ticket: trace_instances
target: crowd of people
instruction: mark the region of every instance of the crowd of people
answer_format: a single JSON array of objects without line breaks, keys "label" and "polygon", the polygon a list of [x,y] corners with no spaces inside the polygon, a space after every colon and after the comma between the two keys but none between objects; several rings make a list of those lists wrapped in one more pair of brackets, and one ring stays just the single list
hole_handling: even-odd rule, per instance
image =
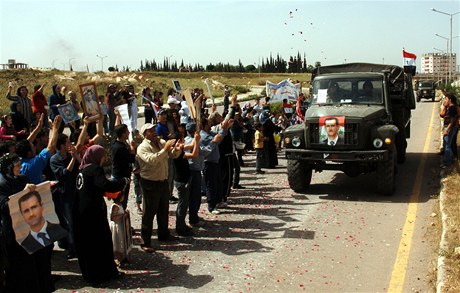
[{"label": "crowd of people", "polygon": [[[215,104],[208,110],[203,89],[195,89],[191,98],[198,101],[200,117],[193,117],[185,98],[171,89],[167,94],[167,108],[163,104],[163,92],[143,88],[141,102],[145,109],[145,121],[141,128],[137,127],[138,107],[133,85],[126,85],[120,88],[113,83],[108,86],[105,97],[99,100],[102,113],[95,122],[84,116],[80,121],[65,124],[57,109],[62,104],[71,103],[77,112],[84,106],[77,101],[75,92],[65,93],[65,88],[57,84],[51,86],[51,94],[48,98],[44,95],[45,85],[37,85],[30,99],[27,87],[21,86],[13,96],[13,86],[9,84],[6,98],[11,101],[11,114],[3,116],[0,136],[0,292],[52,292],[54,288],[51,266],[52,245],[44,232],[33,234],[46,238],[37,239],[42,248],[31,254],[17,241],[8,204],[10,197],[21,191],[35,192],[36,185],[46,181],[58,182],[50,188],[55,210],[60,225],[68,234],[57,241],[60,248],[65,249],[69,260],[77,257],[83,278],[93,285],[121,277],[118,266],[129,259],[129,253],[132,247],[132,232],[128,204],[131,182],[134,187],[136,213],[142,216],[141,233],[142,243],[140,248],[147,253],[155,251],[151,244],[155,216],[157,223],[157,235],[159,242],[176,240],[169,228],[168,215],[170,203],[177,203],[175,234],[182,237],[194,236],[193,228],[205,225],[205,221],[199,216],[201,198],[205,195],[208,213],[218,214],[227,206],[231,189],[245,189],[239,182],[241,167],[245,166],[244,153],[256,151],[255,175],[262,175],[265,168],[275,168],[278,164],[277,153],[282,143],[276,139],[289,124],[299,122],[291,106],[286,100],[279,115],[271,113],[269,97],[262,104],[259,98],[240,107],[236,95],[230,96],[230,90],[226,86],[224,111],[219,113]],[[130,120],[124,122],[116,107],[127,103]],[[43,204],[38,195],[35,206],[42,208]],[[109,198],[114,201],[108,210],[106,202]],[[64,133],[65,126],[71,130],[69,136]],[[177,197],[172,196],[175,188]]]},{"label": "crowd of people", "polygon": [[[78,259],[82,277],[94,286],[106,281],[122,277],[119,266],[129,260],[133,234],[128,206],[131,184],[134,188],[136,213],[142,216],[140,249],[148,253],[155,252],[152,246],[153,220],[157,221],[157,237],[160,242],[176,241],[170,230],[168,218],[170,203],[177,203],[176,213],[175,234],[182,237],[194,237],[194,228],[207,224],[199,214],[202,196],[206,198],[208,213],[219,215],[227,206],[232,189],[245,189],[240,183],[241,167],[245,167],[244,154],[254,151],[256,159],[254,175],[259,176],[278,165],[277,153],[281,147],[284,128],[301,121],[308,102],[302,93],[296,107],[284,99],[279,113],[271,113],[270,98],[257,98],[240,106],[236,95],[232,96],[227,85],[224,90],[224,110],[219,113],[215,104],[208,110],[203,89],[195,89],[191,97],[199,108],[192,111],[182,95],[170,89],[165,100],[162,92],[145,87],[142,91],[141,104],[145,107],[143,125],[138,129],[137,121],[138,113],[137,96],[132,85],[125,85],[120,88],[113,83],[108,86],[105,97],[99,99],[101,114],[95,122],[83,116],[81,120],[65,124],[57,109],[64,103],[71,103],[77,112],[82,108],[74,91],[65,92],[65,87],[55,84],[50,87],[51,94],[48,98],[44,95],[45,85],[36,85],[30,99],[27,87],[20,86],[14,95],[11,83],[7,92],[7,99],[11,101],[11,113],[2,117],[0,132],[0,292],[52,292],[54,288],[51,266],[52,245],[48,245],[49,239],[38,240],[40,250],[32,252],[17,241],[8,203],[11,196],[22,191],[34,194],[37,184],[47,181],[57,182],[51,189],[55,210],[60,226],[67,232],[65,237],[58,240],[59,247],[66,250],[68,259]],[[444,119],[443,142],[443,167],[451,165],[458,158],[456,145],[460,112],[455,95],[443,92],[441,115]],[[121,104],[128,104],[129,121],[124,121],[117,109]],[[42,207],[41,197],[37,196],[35,206]],[[109,210],[106,203],[110,198],[113,202]],[[70,136],[64,133],[65,126],[70,129]],[[199,113],[200,117],[193,117],[193,113]]]}]

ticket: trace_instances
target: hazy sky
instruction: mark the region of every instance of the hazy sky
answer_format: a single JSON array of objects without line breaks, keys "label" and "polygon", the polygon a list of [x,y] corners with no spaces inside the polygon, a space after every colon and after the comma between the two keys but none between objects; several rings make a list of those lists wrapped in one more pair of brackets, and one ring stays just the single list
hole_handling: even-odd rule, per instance
[{"label": "hazy sky", "polygon": [[[306,54],[308,65],[320,60],[323,65],[348,62],[366,62],[402,65],[402,48],[417,55],[417,69],[420,69],[420,58],[424,53],[437,52],[434,48],[446,50],[446,40],[436,36],[436,32],[449,39],[449,16],[433,12],[431,8],[450,13],[460,12],[460,1],[268,1],[104,1],[76,1],[66,0],[52,1],[0,0],[0,63],[7,63],[9,58],[38,67],[54,67],[69,69],[69,59],[75,70],[100,70],[102,60],[95,55],[103,56],[104,68],[116,65],[120,67],[127,65],[134,69],[139,68],[141,60],[152,59],[162,62],[165,57],[179,62],[207,64],[221,62],[237,65],[239,58],[244,65],[259,64],[260,58],[279,53],[285,60],[299,51]],[[453,36],[459,36],[459,13],[453,17]],[[460,38],[454,38],[453,49],[458,57]]]}]

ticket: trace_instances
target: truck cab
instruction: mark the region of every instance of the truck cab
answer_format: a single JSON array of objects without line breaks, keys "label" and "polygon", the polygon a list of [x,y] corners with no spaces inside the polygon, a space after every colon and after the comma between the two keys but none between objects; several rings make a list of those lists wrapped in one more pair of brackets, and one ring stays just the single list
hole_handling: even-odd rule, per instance
[{"label": "truck cab", "polygon": [[304,123],[289,127],[285,133],[286,157],[288,161],[288,180],[291,188],[295,191],[302,191],[309,187],[313,171],[318,172],[325,170],[339,170],[352,177],[371,172],[377,172],[378,190],[384,194],[392,194],[395,189],[395,172],[397,163],[404,163],[407,144],[406,139],[410,137],[410,111],[416,107],[411,84],[411,76],[404,73],[403,69],[396,66],[361,63],[353,63],[320,67],[313,73],[311,107],[306,111]]}]

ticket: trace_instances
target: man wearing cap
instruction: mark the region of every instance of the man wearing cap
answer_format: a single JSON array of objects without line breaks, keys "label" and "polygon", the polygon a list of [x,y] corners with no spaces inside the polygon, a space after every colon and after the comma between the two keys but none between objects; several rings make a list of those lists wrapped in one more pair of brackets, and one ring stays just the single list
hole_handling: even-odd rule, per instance
[{"label": "man wearing cap", "polygon": [[169,197],[168,172],[168,158],[177,158],[181,151],[183,144],[176,143],[176,140],[164,140],[159,137],[155,129],[155,125],[148,123],[141,128],[141,133],[144,137],[144,139],[138,148],[136,157],[140,167],[140,185],[143,193],[144,199],[143,205],[144,211],[142,218],[141,236],[143,241],[141,248],[147,252],[153,252],[151,245],[151,238],[153,226],[153,218],[157,215],[158,237],[158,241],[169,241],[172,239],[168,227]]}]

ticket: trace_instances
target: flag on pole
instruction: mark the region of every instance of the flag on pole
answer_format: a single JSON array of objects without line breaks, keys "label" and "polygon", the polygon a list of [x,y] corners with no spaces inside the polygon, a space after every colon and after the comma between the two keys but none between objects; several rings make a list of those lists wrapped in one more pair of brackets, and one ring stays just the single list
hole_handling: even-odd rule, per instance
[{"label": "flag on pole", "polygon": [[415,62],[416,58],[416,55],[412,53],[408,52],[403,49],[404,66],[416,66]]},{"label": "flag on pole", "polygon": [[302,97],[300,97],[297,99],[296,108],[297,116],[303,121],[304,119],[303,114],[301,110],[301,101]]}]

